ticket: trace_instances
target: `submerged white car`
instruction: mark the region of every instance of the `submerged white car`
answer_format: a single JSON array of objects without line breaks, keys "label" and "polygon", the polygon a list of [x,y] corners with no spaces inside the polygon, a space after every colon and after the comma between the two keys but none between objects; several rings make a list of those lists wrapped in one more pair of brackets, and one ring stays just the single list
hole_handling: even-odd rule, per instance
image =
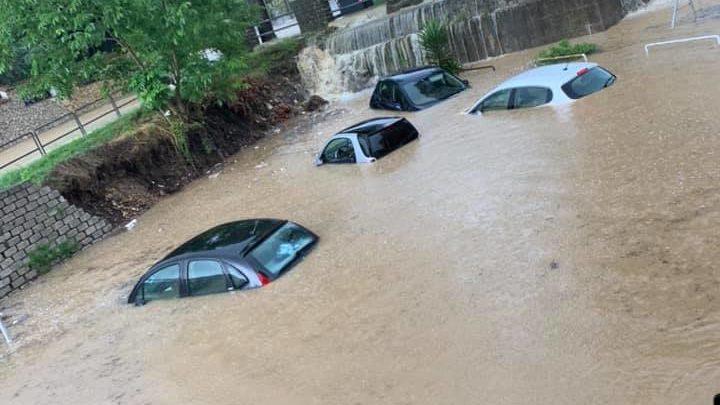
[{"label": "submerged white car", "polygon": [[534,107],[545,105],[557,105],[566,104],[599,91],[612,85],[616,81],[616,76],[607,70],[594,63],[561,63],[535,68],[522,73],[506,81],[476,102],[467,112],[471,114],[481,113],[493,110],[504,110]]},{"label": "submerged white car", "polygon": [[418,139],[419,135],[418,131],[407,119],[400,117],[377,117],[356,124],[341,131],[327,141],[315,159],[315,165],[353,163],[371,163],[414,140]]}]

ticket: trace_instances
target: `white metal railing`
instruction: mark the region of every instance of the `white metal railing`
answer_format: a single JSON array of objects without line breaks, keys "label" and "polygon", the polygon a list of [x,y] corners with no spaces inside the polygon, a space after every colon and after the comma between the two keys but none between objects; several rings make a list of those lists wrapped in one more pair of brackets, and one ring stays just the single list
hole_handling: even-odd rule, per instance
[{"label": "white metal railing", "polygon": [[669,44],[682,43],[694,41],[710,39],[714,39],[719,46],[720,44],[720,35],[706,35],[702,36],[665,41],[646,44],[644,47],[646,55],[649,56],[649,51],[650,47],[667,45]]},{"label": "white metal railing", "polygon": [[572,59],[582,57],[584,61],[584,62],[588,63],[588,58],[586,54],[582,53],[580,54],[574,54],[561,56],[544,58],[539,58],[534,61],[536,65],[542,62],[555,60],[559,60]]}]

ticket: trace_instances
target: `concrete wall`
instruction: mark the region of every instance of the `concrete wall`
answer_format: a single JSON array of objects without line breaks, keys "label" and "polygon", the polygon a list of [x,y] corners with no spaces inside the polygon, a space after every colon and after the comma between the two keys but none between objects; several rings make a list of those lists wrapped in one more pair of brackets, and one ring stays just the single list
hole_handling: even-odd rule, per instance
[{"label": "concrete wall", "polygon": [[438,0],[403,9],[391,15],[334,32],[312,49],[302,52],[299,63],[304,82],[311,91],[326,95],[347,91],[357,91],[373,85],[375,78],[428,63],[418,35],[430,21],[443,21],[448,25],[450,47],[461,63],[471,63],[508,53],[553,43],[565,38],[572,38],[605,30],[618,22],[630,11],[645,3],[645,0]]},{"label": "concrete wall", "polygon": [[4,190],[0,190],[0,299],[37,277],[37,272],[28,268],[27,263],[29,255],[39,246],[46,244],[53,246],[64,241],[73,241],[84,247],[102,239],[113,227],[104,220],[93,216],[70,204],[57,192],[47,187],[40,187],[26,183]]},{"label": "concrete wall", "polygon": [[321,31],[327,28],[328,22],[332,20],[332,15],[329,4],[327,0],[295,0],[292,4],[294,14],[297,20],[302,33],[308,33]]}]

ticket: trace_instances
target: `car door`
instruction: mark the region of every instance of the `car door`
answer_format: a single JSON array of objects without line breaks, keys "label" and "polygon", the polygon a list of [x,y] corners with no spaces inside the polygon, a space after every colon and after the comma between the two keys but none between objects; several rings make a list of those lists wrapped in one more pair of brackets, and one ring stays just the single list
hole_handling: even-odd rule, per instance
[{"label": "car door", "polygon": [[165,299],[171,299],[180,297],[180,264],[174,263],[160,268],[151,273],[143,282],[140,287],[140,291],[136,291],[136,297],[138,297],[144,302]]},{"label": "car door", "polygon": [[354,147],[352,141],[348,138],[342,137],[331,140],[326,146],[321,156],[322,163],[333,163],[337,164],[342,163],[356,163],[356,156]]},{"label": "car door", "polygon": [[496,110],[506,110],[511,108],[511,101],[512,89],[503,89],[493,93],[485,98],[473,112],[474,113],[480,112],[484,112]]},{"label": "car door", "polygon": [[209,259],[194,259],[187,262],[187,282],[188,294],[192,296],[198,296],[219,293],[234,289],[234,287],[227,275],[223,265],[220,261]]}]

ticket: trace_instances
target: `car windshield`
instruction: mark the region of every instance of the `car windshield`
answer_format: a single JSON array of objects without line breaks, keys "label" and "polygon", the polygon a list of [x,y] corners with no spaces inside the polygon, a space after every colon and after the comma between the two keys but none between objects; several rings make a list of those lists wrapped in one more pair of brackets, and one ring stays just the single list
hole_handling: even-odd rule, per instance
[{"label": "car windshield", "polygon": [[316,237],[301,227],[293,223],[289,222],[282,226],[250,251],[247,256],[258,262],[269,274],[273,278],[278,276],[297,258],[298,254],[315,242]]},{"label": "car windshield", "polygon": [[403,83],[402,87],[410,101],[417,106],[425,106],[447,98],[463,90],[466,86],[460,81],[451,75],[444,72],[436,72],[416,82]]},{"label": "car windshield", "polygon": [[593,67],[585,73],[578,76],[562,86],[563,91],[572,99],[578,99],[592,94],[612,85],[614,82],[616,77],[611,73],[604,69],[599,67]]}]

